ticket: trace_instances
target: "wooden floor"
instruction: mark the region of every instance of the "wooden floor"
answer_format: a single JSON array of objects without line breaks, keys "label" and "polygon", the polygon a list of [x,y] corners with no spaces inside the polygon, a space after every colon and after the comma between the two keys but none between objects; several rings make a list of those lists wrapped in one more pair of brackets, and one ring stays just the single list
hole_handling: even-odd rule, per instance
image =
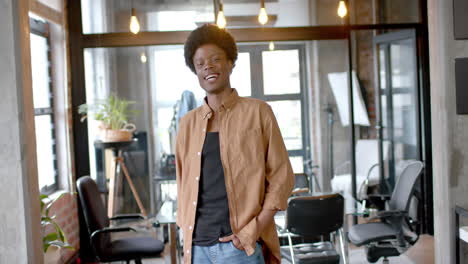
[{"label": "wooden floor", "polygon": [[411,248],[407,251],[405,255],[407,255],[414,263],[419,264],[433,264],[434,262],[434,237],[429,235],[421,235],[417,243]]}]

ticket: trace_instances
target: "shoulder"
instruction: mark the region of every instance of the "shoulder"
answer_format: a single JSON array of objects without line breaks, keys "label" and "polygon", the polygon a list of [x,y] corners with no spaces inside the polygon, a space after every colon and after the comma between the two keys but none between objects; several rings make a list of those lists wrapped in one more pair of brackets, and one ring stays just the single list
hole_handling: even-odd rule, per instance
[{"label": "shoulder", "polygon": [[182,117],[181,118],[179,122],[179,126],[181,126],[189,124],[197,121],[198,118],[202,116],[202,106],[200,106],[188,112]]},{"label": "shoulder", "polygon": [[240,97],[239,102],[239,104],[243,107],[257,109],[260,111],[266,111],[271,110],[271,106],[269,104],[262,100],[254,98],[244,97]]}]

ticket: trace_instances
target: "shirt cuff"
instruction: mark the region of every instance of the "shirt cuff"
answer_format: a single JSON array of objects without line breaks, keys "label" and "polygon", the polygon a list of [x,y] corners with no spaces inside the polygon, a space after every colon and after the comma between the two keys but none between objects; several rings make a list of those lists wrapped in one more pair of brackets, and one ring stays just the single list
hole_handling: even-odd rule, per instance
[{"label": "shirt cuff", "polygon": [[282,211],[286,210],[288,201],[288,197],[282,197],[285,195],[280,195],[279,193],[273,192],[269,192],[271,193],[266,193],[263,206],[261,206],[265,209]]}]

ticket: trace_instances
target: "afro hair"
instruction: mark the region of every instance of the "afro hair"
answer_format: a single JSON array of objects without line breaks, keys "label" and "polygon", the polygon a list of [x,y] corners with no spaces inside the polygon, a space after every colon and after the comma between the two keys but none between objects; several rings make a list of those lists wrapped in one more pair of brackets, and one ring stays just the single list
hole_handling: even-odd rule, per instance
[{"label": "afro hair", "polygon": [[234,38],[225,29],[221,29],[217,26],[213,24],[204,24],[191,32],[185,43],[184,48],[184,54],[186,65],[190,68],[192,72],[196,73],[195,68],[193,61],[193,57],[197,49],[201,46],[207,44],[213,44],[224,50],[228,59],[232,61],[234,66],[238,56],[237,47]]}]

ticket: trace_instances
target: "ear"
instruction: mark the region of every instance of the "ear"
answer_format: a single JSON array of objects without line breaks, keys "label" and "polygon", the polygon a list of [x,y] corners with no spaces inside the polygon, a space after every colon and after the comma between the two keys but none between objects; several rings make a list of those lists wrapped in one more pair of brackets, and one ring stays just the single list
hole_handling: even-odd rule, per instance
[{"label": "ear", "polygon": [[229,66],[230,66],[230,70],[229,71],[231,75],[233,70],[233,69],[235,66],[235,64],[230,60],[228,60]]}]

